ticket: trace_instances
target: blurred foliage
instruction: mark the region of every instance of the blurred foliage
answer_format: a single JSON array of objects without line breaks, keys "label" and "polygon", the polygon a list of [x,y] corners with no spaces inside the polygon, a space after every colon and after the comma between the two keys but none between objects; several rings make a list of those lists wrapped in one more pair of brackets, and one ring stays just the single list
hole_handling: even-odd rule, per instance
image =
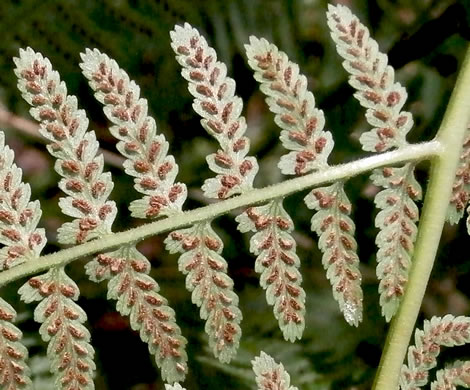
[{"label": "blurred foliage", "polygon": [[[192,100],[182,79],[170,48],[169,32],[176,23],[189,22],[200,30],[216,48],[220,59],[228,65],[229,73],[237,82],[237,92],[244,100],[252,154],[258,157],[262,169],[255,184],[259,187],[283,180],[276,165],[282,151],[278,141],[279,133],[245,62],[244,45],[251,34],[266,37],[298,63],[316,97],[318,106],[325,111],[328,129],[332,131],[336,144],[331,163],[339,163],[363,156],[357,138],[367,127],[362,110],[354,99],[327,29],[325,15],[327,4],[325,0],[84,0],[1,0],[0,8],[0,104],[15,114],[28,118],[27,108],[16,88],[12,59],[21,47],[31,46],[49,58],[67,84],[70,93],[78,96],[80,106],[86,109],[103,148],[113,151],[115,142],[107,131],[108,124],[79,71],[79,53],[87,47],[96,47],[116,60],[140,86],[161,131],[167,138],[180,167],[179,181],[186,182],[190,190],[187,209],[205,204],[199,188],[209,173],[204,157],[216,146],[206,135],[191,107]],[[376,191],[364,175],[349,181],[346,188],[354,207],[363,278],[365,319],[358,329],[349,327],[342,318],[321,265],[321,256],[316,247],[316,238],[310,230],[310,213],[303,204],[301,194],[290,197],[285,204],[295,223],[307,299],[307,325],[303,340],[293,344],[284,341],[265,299],[253,269],[254,258],[248,251],[248,238],[237,232],[233,216],[220,217],[215,228],[225,242],[224,254],[235,282],[244,318],[242,325],[244,334],[237,359],[231,366],[220,366],[207,352],[203,324],[184,287],[184,277],[177,271],[176,257],[168,255],[163,248],[163,237],[155,237],[140,243],[139,248],[153,263],[152,273],[177,313],[178,322],[189,341],[190,373],[185,386],[189,389],[217,388],[232,389],[254,388],[254,381],[249,362],[262,349],[284,364],[292,375],[292,383],[302,389],[370,388],[380,356],[387,326],[380,316],[375,271],[375,238],[373,198]],[[439,125],[470,35],[470,2],[466,0],[343,0],[367,25],[397,71],[397,77],[408,89],[408,108],[414,115],[415,127],[410,134],[410,141],[431,140]],[[163,387],[147,349],[125,319],[116,314],[112,302],[106,301],[106,287],[89,282],[83,272],[84,259],[67,266],[83,292],[80,303],[87,313],[97,357],[96,389],[155,389]],[[440,254],[423,307],[423,318],[447,313],[470,314],[468,240],[463,227],[450,227],[445,230]],[[17,153],[17,164],[23,167],[25,178],[32,186],[33,198],[41,201],[44,216],[42,224],[48,231],[49,244],[44,253],[57,250],[54,231],[64,222],[57,205],[59,191],[52,161],[36,138],[23,135],[17,129],[7,128],[7,140]],[[38,325],[32,321],[32,308],[21,303],[14,293],[20,284],[15,283],[1,292],[22,314],[22,329],[28,338],[38,383],[47,383],[40,355],[44,353],[44,346],[37,336]],[[134,197],[131,180],[119,168],[109,167],[115,180],[114,198],[121,212],[115,229],[127,229],[142,222],[130,219],[127,206]],[[470,349],[459,348],[456,353],[460,359],[470,355]],[[417,173],[425,186],[427,164]]]}]

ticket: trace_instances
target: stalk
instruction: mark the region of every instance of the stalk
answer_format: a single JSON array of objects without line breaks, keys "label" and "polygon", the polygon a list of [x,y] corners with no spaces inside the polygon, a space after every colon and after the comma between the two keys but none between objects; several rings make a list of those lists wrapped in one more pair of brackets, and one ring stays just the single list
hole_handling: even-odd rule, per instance
[{"label": "stalk", "polygon": [[416,242],[408,284],[401,305],[392,323],[386,339],[385,346],[373,386],[373,390],[398,390],[401,369],[425,292],[436,255],[445,221],[447,208],[450,200],[453,183],[465,134],[470,117],[470,49],[468,49],[441,126],[436,136],[436,140],[441,145],[440,152],[431,159],[430,180],[426,194]]},{"label": "stalk", "polygon": [[439,143],[434,141],[413,145],[406,146],[398,150],[377,155],[340,165],[331,167],[322,171],[289,180],[264,188],[251,190],[239,196],[180,214],[173,217],[160,220],[125,231],[108,235],[92,241],[40,257],[34,261],[30,261],[0,273],[0,287],[10,282],[29,275],[35,274],[56,266],[63,266],[74,260],[100,252],[104,253],[113,248],[142,240],[150,236],[170,231],[220,216],[236,209],[286,196],[313,187],[338,180],[349,178],[374,169],[413,160],[428,159],[439,153]]}]

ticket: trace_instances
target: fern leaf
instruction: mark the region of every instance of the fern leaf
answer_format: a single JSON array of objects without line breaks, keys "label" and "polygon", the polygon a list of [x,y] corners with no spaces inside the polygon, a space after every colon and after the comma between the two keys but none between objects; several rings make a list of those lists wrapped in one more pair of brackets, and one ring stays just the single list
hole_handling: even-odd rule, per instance
[{"label": "fern leaf", "polygon": [[[282,130],[281,139],[283,146],[291,152],[281,158],[279,167],[284,174],[300,175],[328,167],[327,159],[334,145],[331,133],[323,130],[325,124],[324,113],[315,107],[315,100],[313,94],[307,90],[307,78],[299,73],[299,66],[290,61],[285,53],[269,42],[252,36],[246,48],[249,64],[255,72],[255,79],[260,82],[262,92],[267,96],[266,101],[270,109],[275,115],[275,121]],[[357,326],[362,318],[362,301],[361,278],[358,266],[359,260],[356,254],[356,243],[353,237],[355,227],[353,222],[348,216],[351,210],[350,203],[343,189],[343,183],[338,183],[332,187],[315,190],[305,199],[307,206],[318,211],[312,218],[312,228],[320,237],[320,249],[324,252],[323,263],[333,287],[333,295],[338,302],[347,322]],[[321,228],[330,210],[336,210],[334,215],[343,214],[340,218],[330,218],[328,223],[329,229]],[[314,194],[331,197],[332,203],[323,205]],[[328,236],[332,237],[325,246],[324,242]]]},{"label": "fern leaf", "polygon": [[[215,172],[221,174],[220,167],[233,173],[236,183],[244,179],[239,175],[246,176],[243,172],[249,167],[249,183],[235,192],[227,192],[226,196],[252,188],[252,182],[258,169],[256,159],[251,157],[245,158],[249,148],[248,139],[243,137],[246,127],[245,119],[240,115],[242,108],[241,100],[234,96],[235,82],[226,76],[226,65],[216,61],[216,55],[214,50],[208,46],[205,40],[197,31],[187,24],[183,27],[177,26],[171,35],[173,41],[172,46],[176,53],[178,61],[183,67],[182,75],[189,81],[189,89],[195,98],[194,109],[204,118],[202,122],[207,131],[216,138],[222,149],[215,154],[208,158],[209,167]],[[290,274],[295,280],[285,283],[285,273],[275,281],[265,282],[266,273],[262,275],[261,284],[266,290],[270,286],[267,292],[268,302],[275,306],[274,311],[286,339],[293,341],[301,336],[304,326],[304,305],[305,295],[300,286],[301,278],[298,270],[294,268]],[[279,204],[280,199],[260,208],[264,210],[270,209],[273,220],[291,221],[287,214]],[[205,184],[206,189],[212,187],[217,189],[219,198],[225,198],[225,190],[216,185],[217,180],[212,179]],[[203,113],[204,108],[212,104],[216,95],[218,103],[214,107],[219,113],[209,117]],[[292,238],[288,237],[287,230],[292,228],[292,222],[283,232],[284,240],[295,247],[295,243]],[[300,262],[292,250],[289,258],[298,267]],[[243,231],[258,231],[258,225],[252,223],[248,229],[238,228]],[[272,291],[275,286],[279,287],[279,292]],[[259,253],[252,245],[252,252]],[[252,243],[256,240],[256,235],[251,238]],[[291,289],[292,294],[287,292],[287,288]],[[244,145],[242,149],[236,145]],[[259,256],[257,264],[261,261]],[[286,255],[281,250],[280,254]],[[260,267],[257,272],[262,272]]]},{"label": "fern leaf", "polygon": [[[388,57],[379,51],[377,42],[370,37],[368,30],[348,8],[342,5],[334,6],[330,5],[327,14],[328,24],[339,55],[344,58],[343,66],[350,75],[349,84],[358,91],[354,95],[362,106],[367,108],[366,119],[373,129],[361,135],[360,141],[365,151],[381,152],[394,148],[399,148],[407,144],[406,136],[413,125],[412,114],[402,110],[407,98],[407,92],[395,79],[394,70],[388,63]],[[375,184],[386,188],[376,196],[375,204],[382,210],[377,216],[375,223],[380,230],[376,240],[379,249],[377,254],[380,301],[383,314],[388,322],[397,311],[408,277],[410,262],[416,236],[416,222],[419,217],[418,210],[413,201],[421,198],[421,189],[414,177],[414,164],[409,163],[400,168],[386,168],[387,176],[378,171],[371,177]],[[405,196],[404,202],[396,201],[401,195]]]},{"label": "fern leaf", "polygon": [[14,153],[9,147],[5,145],[4,133],[0,131],[0,244],[5,245],[0,250],[0,269],[8,269],[18,265],[26,261],[38,258],[42,249],[46,243],[44,229],[36,228],[42,213],[38,200],[31,203],[30,198],[31,191],[29,185],[22,182],[22,170],[14,164]]},{"label": "fern leaf", "polygon": [[323,130],[325,122],[323,111],[316,109],[314,95],[307,88],[307,80],[305,76],[299,73],[298,65],[289,61],[287,55],[265,39],[261,39],[251,36],[249,45],[245,45],[249,65],[255,72],[255,78],[261,85],[260,89],[267,96],[266,101],[270,110],[275,114],[275,122],[282,129],[280,138],[283,145],[290,152],[282,157],[278,165],[283,174],[294,175],[299,175],[315,171],[328,166],[327,159],[334,145],[331,133]]},{"label": "fern leaf", "polygon": [[135,178],[135,189],[146,196],[141,199],[133,201],[129,207],[134,217],[143,218],[152,218],[171,215],[180,211],[187,195],[186,185],[174,182],[178,171],[178,167],[173,156],[168,154],[169,145],[164,136],[155,134],[157,130],[155,120],[147,114],[148,107],[147,100],[140,97],[140,89],[116,63],[105,54],[100,53],[97,49],[93,50],[88,50],[80,55],[83,61],[80,65],[85,76],[89,81],[90,86],[95,92],[96,99],[104,105],[104,113],[113,124],[110,128],[111,133],[119,140],[117,148],[127,159],[124,164],[125,171]]},{"label": "fern leaf", "polygon": [[353,236],[355,227],[349,215],[351,211],[351,205],[344,191],[343,182],[338,182],[329,186],[315,189],[310,192],[305,199],[306,204],[310,208],[318,211],[312,218],[312,228],[319,236],[319,247],[323,254],[322,262],[333,288],[333,296],[338,302],[345,319],[351,325],[357,326],[362,319],[362,306],[363,294],[360,286],[361,276],[359,269],[359,260],[356,253],[357,244]]},{"label": "fern leaf", "polygon": [[398,82],[394,82],[394,69],[389,65],[387,56],[379,51],[377,42],[370,37],[369,31],[347,7],[340,5],[335,6],[329,5],[327,15],[328,24],[339,55],[344,58],[343,66],[350,75],[349,82],[357,91],[354,95],[363,107],[367,108],[366,118],[373,129],[361,135],[360,141],[365,151],[382,152],[391,148],[403,146],[407,143],[406,136],[413,125],[413,120],[410,113],[401,110],[407,98],[406,90]]},{"label": "fern leaf", "polygon": [[226,75],[227,71],[225,64],[218,61],[215,50],[208,45],[204,37],[195,29],[187,23],[183,27],[178,26],[170,33],[172,41],[171,45],[176,54],[176,58],[182,67],[182,74],[189,84],[188,89],[194,97],[193,109],[203,118],[201,122],[203,127],[219,142],[221,149],[207,157],[207,161],[211,170],[217,174],[216,178],[207,179],[202,188],[207,197],[223,199],[243,192],[252,188],[254,178],[258,170],[258,165],[255,157],[246,157],[249,150],[249,139],[244,136],[246,129],[246,120],[241,114],[243,104],[241,98],[235,95],[235,81]]},{"label": "fern leaf", "polygon": [[255,271],[261,274],[260,284],[266,291],[267,304],[273,305],[273,311],[285,339],[292,342],[301,338],[305,325],[305,293],[301,285],[302,277],[299,271],[300,261],[295,251],[296,245],[295,241],[291,234],[293,230],[293,222],[283,206],[283,198],[278,198],[265,205],[256,207],[252,207],[237,216],[238,228],[242,233],[251,231],[256,233],[250,238],[250,251],[257,256],[255,264]]},{"label": "fern leaf", "polygon": [[[19,87],[25,99],[34,107],[31,111],[35,118],[42,121],[40,131],[47,138],[53,142],[48,148],[52,155],[58,159],[56,170],[64,178],[59,185],[69,197],[61,200],[60,205],[64,213],[78,219],[71,223],[67,223],[59,229],[59,240],[63,243],[82,242],[111,233],[111,226],[116,214],[115,203],[107,200],[113,186],[110,173],[103,173],[103,156],[97,157],[98,143],[93,132],[86,132],[88,122],[83,112],[77,109],[76,99],[67,95],[65,84],[60,81],[58,73],[53,71],[49,61],[31,50],[20,50],[20,58],[14,60],[17,66],[16,73],[19,78]],[[157,365],[161,367],[164,380],[171,382],[182,380],[187,370],[186,363],[187,358],[184,349],[186,342],[174,320],[174,312],[166,305],[166,301],[159,295],[156,303],[147,302],[143,297],[146,288],[156,293],[158,289],[156,282],[147,275],[149,270],[145,259],[133,248],[127,248],[128,263],[123,272],[111,280],[109,286],[109,296],[118,300],[117,309],[126,315],[130,315],[132,328],[141,330],[141,338],[149,344],[150,351],[155,354]],[[126,292],[136,295],[138,300],[134,310],[124,304]],[[142,271],[146,274],[139,277],[130,269],[132,260],[142,263]],[[141,119],[138,107],[145,109],[144,103],[139,99],[141,105],[133,107],[133,112],[136,119],[148,120],[144,111]],[[90,276],[97,265],[107,255],[100,255],[89,264]],[[125,291],[112,290],[113,284],[118,282],[123,277],[122,286],[126,287]],[[136,288],[126,286],[126,281],[135,282]],[[138,87],[131,85],[133,92],[138,96]],[[38,314],[36,318],[45,322],[45,317]],[[48,339],[47,332],[43,331],[43,338]],[[133,104],[132,95],[128,100]],[[114,81],[108,76],[108,82]],[[153,308],[163,305],[165,308]],[[32,93],[31,84],[35,88]]]},{"label": "fern leaf", "polygon": [[458,361],[453,364],[449,367],[436,371],[436,381],[431,382],[431,390],[455,390],[457,386],[460,386],[468,388],[470,387],[470,362],[464,362]]},{"label": "fern leaf", "polygon": [[425,321],[423,330],[416,330],[415,335],[415,346],[408,347],[407,361],[407,365],[403,365],[400,380],[400,386],[402,390],[415,390],[427,384],[428,380],[428,371],[435,367],[437,363],[436,359],[440,352],[440,346],[452,347],[465,344],[470,342],[470,318],[466,317],[455,317],[451,315],[447,315],[443,317],[434,317],[429,321]]},{"label": "fern leaf", "polygon": [[260,284],[266,291],[267,302],[272,305],[275,316],[286,340],[293,342],[301,338],[305,325],[305,293],[300,285],[302,277],[299,271],[300,261],[295,252],[296,244],[290,233],[293,229],[293,222],[283,207],[281,199],[277,199],[265,205],[250,208],[235,219],[239,224],[238,229],[243,232],[251,231],[256,232],[250,240],[250,251],[257,255],[255,270],[261,274]]},{"label": "fern leaf", "polygon": [[69,390],[76,389],[90,390],[94,388],[92,376],[96,366],[93,361],[94,350],[90,343],[90,335],[87,329],[82,325],[86,319],[86,313],[74,302],[78,299],[79,291],[74,281],[66,275],[63,267],[50,269],[47,273],[32,278],[18,290],[22,299],[27,303],[35,301],[40,301],[34,312],[35,321],[41,323],[40,333],[44,341],[48,342],[47,354],[51,363],[51,370],[55,375],[55,385],[57,389]]},{"label": "fern leaf", "polygon": [[[115,203],[107,200],[113,186],[110,173],[103,173],[103,156],[97,156],[99,145],[94,132],[87,131],[88,121],[83,110],[77,109],[77,99],[67,94],[67,89],[48,59],[30,49],[20,50],[19,57],[14,59],[16,66],[15,73],[18,78],[18,87],[24,98],[32,107],[30,111],[32,116],[40,122],[40,133],[51,142],[48,146],[48,150],[57,160],[54,168],[62,178],[58,185],[68,196],[60,199],[59,204],[63,213],[76,219],[62,225],[58,231],[58,241],[63,244],[78,244],[111,233],[111,227],[117,212]],[[78,298],[78,288],[66,274],[64,268],[60,267],[51,270],[40,277],[33,278],[19,290],[24,300],[30,302],[37,300],[42,301],[35,310],[35,320],[42,323],[40,332],[43,339],[48,342],[48,356],[51,361],[51,370],[55,375],[57,388],[65,389],[94,389],[92,377],[95,365],[92,359],[94,351],[89,342],[89,333],[83,325],[87,316],[80,307],[73,302]],[[61,315],[67,320],[64,324]]]},{"label": "fern leaf", "polygon": [[0,387],[5,390],[27,390],[32,389],[32,383],[30,377],[30,370],[25,361],[28,356],[27,350],[21,343],[22,333],[13,323],[16,317],[16,311],[6,301],[0,298]]},{"label": "fern leaf", "polygon": [[16,66],[15,73],[18,78],[18,87],[23,97],[32,107],[29,113],[40,122],[40,133],[51,142],[47,149],[57,160],[55,168],[62,178],[58,185],[68,196],[60,199],[59,204],[63,213],[74,218],[73,222],[66,223],[58,230],[58,241],[63,244],[76,244],[111,233],[111,226],[116,214],[116,207],[114,202],[107,200],[113,186],[110,173],[103,173],[103,157],[96,155],[99,146],[94,132],[87,131],[88,121],[84,111],[77,108],[77,99],[67,94],[65,83],[61,81],[58,73],[52,69],[50,61],[39,53],[34,52],[31,48],[21,49],[19,57],[14,59]]},{"label": "fern leaf", "polygon": [[[188,89],[194,98],[193,109],[202,117],[201,124],[218,142],[221,149],[207,157],[208,166],[218,176],[206,180],[202,188],[205,195],[212,198],[224,199],[253,188],[253,180],[259,168],[255,157],[247,157],[249,149],[249,139],[244,136],[246,129],[245,117],[241,116],[242,100],[235,93],[235,81],[226,75],[227,71],[225,64],[219,62],[215,51],[198,31],[186,23],[183,27],[177,26],[170,33],[172,41],[171,45],[182,68],[182,75],[188,82]],[[187,275],[186,286],[192,293],[192,300],[201,308],[200,315],[206,322],[205,330],[209,337],[209,344],[215,356],[223,363],[228,363],[236,353],[241,335],[240,323],[242,316],[238,306],[238,298],[233,291],[233,281],[227,274],[227,265],[221,254],[223,243],[210,226],[212,221],[208,221],[171,233],[166,241],[168,251],[183,253],[179,260],[179,269]]]},{"label": "fern leaf", "polygon": [[414,201],[421,199],[422,192],[421,187],[414,177],[414,165],[408,164],[399,168],[385,168],[381,170],[376,170],[371,177],[375,185],[386,188],[378,193],[375,199],[376,206],[381,210],[376,217],[375,224],[380,230],[376,238],[376,243],[379,249],[377,255],[377,275],[380,281],[379,289],[382,312],[388,322],[395,313],[396,313],[407,282],[411,262],[411,258],[417,233],[418,209]]},{"label": "fern leaf", "polygon": [[[37,259],[46,243],[44,229],[36,228],[42,213],[39,201],[30,202],[30,195],[31,191],[29,185],[22,182],[22,170],[14,164],[14,152],[5,143],[4,133],[0,131],[0,243],[4,245],[0,250],[0,262],[2,270],[14,267],[26,261]],[[26,363],[28,355],[27,349],[21,343],[22,333],[13,323],[17,313],[7,302],[0,298],[0,387],[7,390],[32,389],[32,383],[30,377],[30,370]]]},{"label": "fern leaf", "polygon": [[132,329],[140,332],[141,339],[149,345],[149,351],[155,355],[156,362],[161,371],[163,380],[170,383],[183,381],[187,371],[187,355],[185,351],[186,339],[181,335],[181,331],[175,320],[175,313],[167,304],[167,300],[158,293],[160,287],[148,274],[150,270],[150,262],[133,246],[124,246],[113,252],[105,254],[98,255],[96,259],[86,265],[87,274],[95,281],[109,280],[108,287],[108,298],[117,300],[116,308],[122,315],[129,316]]},{"label": "fern leaf", "polygon": [[[135,207],[131,206],[134,216],[148,218],[173,214],[179,212],[186,197],[186,187],[181,184],[173,184],[177,171],[177,166],[172,155],[167,157],[168,145],[163,136],[157,136],[160,154],[154,158],[150,158],[152,151],[157,149],[152,144],[156,129],[154,120],[146,116],[147,104],[144,99],[139,98],[139,88],[113,60],[95,50],[86,52],[82,57],[83,61],[82,66],[85,76],[89,78],[92,89],[97,91],[95,95],[99,101],[105,104],[105,113],[114,124],[110,131],[121,141],[118,145],[118,150],[127,158],[126,171],[130,174],[137,177],[137,180],[154,183],[154,188],[151,192],[142,190],[142,185],[136,185],[136,189],[150,195],[133,203]],[[209,335],[213,335],[210,339],[211,346],[217,344],[219,349],[214,347],[214,353],[224,361],[229,361],[234,350],[231,345],[226,351],[220,352],[227,347],[218,340],[214,341],[214,331],[209,326],[205,328]],[[137,163],[139,167],[145,165],[149,168],[146,172],[146,176],[142,175],[135,168]],[[90,267],[97,269],[97,262],[93,262]],[[214,240],[220,241],[213,231]],[[148,134],[149,125],[153,130]],[[234,345],[236,350],[238,338]],[[101,267],[101,273],[105,268]],[[239,302],[237,297],[234,301]],[[129,148],[133,150],[131,154]]]},{"label": "fern leaf", "polygon": [[290,383],[290,377],[284,367],[281,363],[276,363],[273,358],[262,351],[259,357],[256,357],[252,362],[253,370],[256,376],[256,381],[258,390],[268,390],[272,389],[283,390],[297,390],[297,387],[291,386]]},{"label": "fern leaf", "polygon": [[[133,217],[144,218],[154,218],[173,215],[180,212],[187,195],[186,185],[179,183],[174,183],[178,170],[174,157],[168,154],[169,145],[164,136],[156,134],[156,124],[154,119],[147,115],[147,101],[140,97],[140,89],[118,65],[115,61],[96,50],[83,52],[81,67],[98,101],[104,104],[104,112],[113,125],[109,130],[119,140],[117,148],[126,159],[124,166],[126,173],[135,177],[135,189],[146,196],[131,203],[130,208]],[[117,299],[117,309],[121,314],[130,316],[131,328],[140,331],[141,339],[149,345],[150,352],[155,355],[157,366],[161,368],[163,380],[171,383],[184,380],[187,370],[187,355],[185,351],[186,339],[181,335],[181,331],[176,323],[174,311],[168,306],[165,298],[158,294],[159,288],[157,282],[149,276],[150,263],[133,245],[108,254],[100,255],[86,266],[90,278],[95,281],[110,279],[108,286],[108,298]]]},{"label": "fern leaf", "polygon": [[467,132],[467,136],[463,144],[460,156],[460,160],[452,188],[452,194],[447,213],[447,221],[454,225],[462,218],[465,208],[468,204],[470,197],[470,127]]},{"label": "fern leaf", "polygon": [[188,228],[175,231],[169,234],[165,241],[166,248],[171,253],[182,253],[178,261],[180,271],[187,275],[186,280],[186,286],[192,293],[192,302],[200,307],[200,317],[206,321],[205,330],[209,337],[209,345],[216,357],[223,363],[229,363],[238,349],[241,332],[240,324],[242,315],[238,307],[238,297],[233,291],[233,281],[227,274],[227,264],[221,255],[223,244],[219,237],[210,226],[210,221],[205,221]]}]

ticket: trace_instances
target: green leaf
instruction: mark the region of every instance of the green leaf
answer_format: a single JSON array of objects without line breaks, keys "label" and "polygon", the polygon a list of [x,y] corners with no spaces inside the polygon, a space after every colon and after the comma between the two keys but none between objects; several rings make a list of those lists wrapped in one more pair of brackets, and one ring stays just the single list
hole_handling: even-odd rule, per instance
[{"label": "green leaf", "polygon": [[323,111],[316,109],[314,95],[307,88],[307,79],[304,75],[300,74],[298,65],[290,61],[285,53],[279,50],[274,44],[270,44],[265,38],[260,39],[250,36],[250,45],[245,45],[249,65],[255,72],[254,77],[261,84],[260,89],[266,96],[266,102],[269,108],[275,115],[275,122],[282,129],[280,138],[284,147],[291,152],[281,157],[281,160],[278,165],[284,175],[299,175],[324,168],[328,165],[327,159],[333,148],[334,144],[331,133],[323,130],[325,122]]},{"label": "green leaf", "polygon": [[236,218],[239,230],[243,232],[252,231],[256,233],[250,238],[250,251],[256,255],[255,271],[261,274],[260,279],[260,284],[266,291],[266,299],[269,305],[273,305],[273,311],[285,339],[292,342],[301,338],[305,325],[305,293],[301,285],[302,277],[299,271],[300,261],[295,251],[296,247],[295,241],[291,235],[294,227],[293,222],[283,206],[283,199],[279,198],[265,205],[250,208]]},{"label": "green leaf", "polygon": [[416,224],[419,218],[419,211],[415,201],[420,199],[422,194],[421,187],[414,177],[414,164],[409,163],[402,167],[390,168],[385,168],[381,170],[375,170],[371,178],[374,184],[385,188],[375,196],[375,204],[381,211],[376,215],[375,224],[380,230],[376,238],[376,243],[379,249],[377,253],[377,275],[380,281],[379,287],[380,301],[383,315],[389,322],[397,311],[405,290],[411,263],[411,259],[417,234],[417,228]]},{"label": "green leaf", "polygon": [[31,374],[31,370],[26,363],[28,356],[28,352],[25,346],[21,343],[22,333],[13,323],[16,317],[16,311],[6,301],[0,298],[0,358],[1,362],[0,367],[0,382],[2,389],[13,390],[29,390],[33,389],[32,383],[30,378]]},{"label": "green leaf", "polygon": [[105,254],[101,254],[86,266],[87,273],[92,280],[98,281],[109,278],[107,299],[115,299],[117,309],[122,315],[129,316],[131,328],[139,332],[141,339],[148,344],[150,353],[154,354],[157,365],[161,370],[162,380],[171,383],[183,381],[187,372],[187,355],[185,349],[187,341],[181,334],[181,330],[176,322],[174,310],[169,307],[166,299],[158,293],[159,287],[156,281],[148,275],[151,267],[149,262],[133,245],[123,246],[115,251]]},{"label": "green leaf", "polygon": [[280,390],[298,390],[297,387],[290,386],[290,376],[285,370],[283,365],[276,363],[272,357],[261,351],[260,356],[255,358],[252,362],[254,372],[256,376],[256,381],[259,390],[277,389]]},{"label": "green leaf", "polygon": [[179,270],[187,275],[186,280],[186,286],[192,293],[192,302],[200,307],[200,317],[206,321],[205,330],[209,337],[209,345],[213,352],[214,356],[224,363],[228,363],[234,356],[238,348],[241,335],[240,323],[242,319],[242,314],[238,307],[238,297],[233,290],[233,281],[227,274],[227,263],[220,255],[223,248],[223,243],[210,225],[211,221],[206,221],[194,225],[189,228],[175,231],[169,234],[165,241],[166,248],[171,253],[182,253],[178,261]]},{"label": "green leaf", "polygon": [[258,171],[258,164],[256,158],[247,156],[250,144],[249,139],[244,136],[246,129],[246,120],[241,114],[243,106],[242,99],[235,95],[235,81],[227,75],[226,65],[217,60],[216,52],[199,32],[186,22],[183,26],[175,26],[174,30],[170,32],[172,42],[171,46],[176,54],[176,59],[182,67],[182,75],[188,82],[188,90],[194,96],[193,110],[202,117],[201,124],[220,144],[221,149],[206,158],[210,169],[218,175],[214,178],[206,180],[202,188],[206,197],[223,199],[252,189],[254,177]]},{"label": "green leaf", "polygon": [[66,275],[63,267],[49,269],[48,273],[32,278],[24,285],[18,291],[22,299],[28,302],[36,300],[41,301],[34,311],[34,319],[41,324],[39,332],[43,340],[48,343],[47,354],[51,365],[50,369],[55,379],[55,388],[66,390],[73,388],[85,390],[94,390],[93,374],[96,367],[93,360],[94,350],[90,343],[90,332],[82,325],[86,320],[86,314],[74,301],[78,299],[79,289],[73,280]]}]

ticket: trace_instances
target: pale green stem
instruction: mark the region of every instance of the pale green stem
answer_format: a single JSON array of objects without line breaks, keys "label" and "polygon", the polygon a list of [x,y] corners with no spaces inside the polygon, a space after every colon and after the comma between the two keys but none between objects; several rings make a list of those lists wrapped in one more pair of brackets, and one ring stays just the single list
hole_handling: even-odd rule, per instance
[{"label": "pale green stem", "polygon": [[413,160],[428,159],[439,153],[440,147],[439,142],[433,141],[414,145],[409,145],[398,150],[365,158],[345,164],[326,168],[325,170],[285,181],[281,183],[260,189],[254,189],[236,197],[173,216],[169,218],[146,224],[126,231],[113,234],[73,247],[56,252],[22,264],[9,270],[0,272],[0,286],[22,277],[43,271],[56,266],[62,266],[74,260],[100,252],[101,253],[125,244],[139,241],[147,237],[170,231],[199,222],[211,219],[229,212],[235,209],[289,195],[305,189],[342,179],[346,179],[373,169]]},{"label": "pale green stem", "polygon": [[424,295],[439,244],[450,198],[456,169],[458,165],[460,153],[470,116],[470,48],[463,62],[461,71],[458,78],[442,123],[436,138],[441,145],[440,153],[431,159],[430,179],[419,224],[419,229],[408,282],[404,297],[396,316],[392,322],[374,384],[373,390],[397,390],[399,385],[399,378],[401,369]]}]

